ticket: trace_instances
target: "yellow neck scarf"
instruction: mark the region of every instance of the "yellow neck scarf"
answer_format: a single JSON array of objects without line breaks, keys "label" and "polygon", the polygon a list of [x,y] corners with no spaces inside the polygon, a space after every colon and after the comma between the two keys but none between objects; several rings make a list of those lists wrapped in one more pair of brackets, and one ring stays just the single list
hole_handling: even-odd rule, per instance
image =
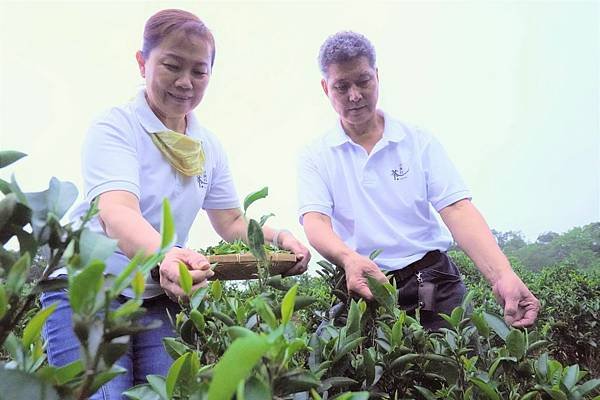
[{"label": "yellow neck scarf", "polygon": [[182,174],[186,176],[194,176],[201,175],[204,171],[205,155],[201,143],[183,134],[172,131],[163,131],[165,132],[150,133],[153,142],[173,167]]}]

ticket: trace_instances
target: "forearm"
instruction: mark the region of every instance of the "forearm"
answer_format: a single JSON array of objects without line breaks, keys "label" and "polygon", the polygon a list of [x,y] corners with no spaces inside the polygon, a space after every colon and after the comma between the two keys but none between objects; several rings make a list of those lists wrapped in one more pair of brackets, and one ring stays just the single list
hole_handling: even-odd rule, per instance
[{"label": "forearm", "polygon": [[119,205],[111,205],[101,209],[100,213],[100,217],[104,229],[107,236],[112,238],[118,240],[118,247],[127,257],[132,258],[139,250],[144,251],[146,255],[150,255],[159,249],[161,241],[161,235],[137,212],[129,208]]},{"label": "forearm", "polygon": [[500,276],[508,272],[513,272],[508,260],[497,244],[493,235],[483,217],[473,204],[468,200],[463,200],[443,209],[440,213],[445,224],[447,225],[459,247],[471,258],[477,267],[490,283],[494,285]]},{"label": "forearm", "polygon": [[343,268],[346,264],[346,261],[349,257],[357,255],[355,251],[346,245],[333,230],[330,219],[317,213],[307,213],[304,217],[303,224],[306,235],[310,245],[329,261],[334,264]]}]

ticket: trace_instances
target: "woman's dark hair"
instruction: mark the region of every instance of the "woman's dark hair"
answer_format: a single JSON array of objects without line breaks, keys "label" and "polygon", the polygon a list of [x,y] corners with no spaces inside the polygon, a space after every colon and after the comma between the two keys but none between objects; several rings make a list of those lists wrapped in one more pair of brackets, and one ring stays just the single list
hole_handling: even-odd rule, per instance
[{"label": "woman's dark hair", "polygon": [[147,21],[144,28],[142,55],[146,60],[149,56],[151,51],[162,42],[162,40],[170,34],[177,31],[183,31],[186,35],[194,34],[199,36],[206,40],[211,46],[211,67],[213,66],[215,55],[215,45],[213,35],[203,22],[195,15],[187,11],[176,9],[166,9],[158,12],[150,17]]}]

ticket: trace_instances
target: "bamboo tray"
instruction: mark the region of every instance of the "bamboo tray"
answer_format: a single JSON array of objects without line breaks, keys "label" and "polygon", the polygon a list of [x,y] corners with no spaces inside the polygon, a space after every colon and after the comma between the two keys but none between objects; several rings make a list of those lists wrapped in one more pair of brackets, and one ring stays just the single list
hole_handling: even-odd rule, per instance
[{"label": "bamboo tray", "polygon": [[[217,265],[213,270],[215,274],[209,280],[240,280],[257,279],[257,262],[255,257],[249,253],[244,254],[215,255],[207,256],[209,263],[216,263]],[[284,273],[297,263],[295,255],[286,253],[272,253],[268,255],[270,263],[269,275],[278,275]]]}]

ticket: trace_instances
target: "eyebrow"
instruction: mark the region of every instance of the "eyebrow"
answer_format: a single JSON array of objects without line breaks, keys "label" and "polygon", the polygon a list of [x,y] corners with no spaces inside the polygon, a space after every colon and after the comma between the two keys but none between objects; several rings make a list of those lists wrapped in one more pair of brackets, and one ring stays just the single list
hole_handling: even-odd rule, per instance
[{"label": "eyebrow", "polygon": [[[175,59],[180,62],[186,61],[186,59],[176,54],[171,52],[166,52],[162,57],[163,59],[166,58],[170,57]],[[193,61],[195,64],[208,65],[208,62],[202,61],[194,61],[196,60]]]}]

